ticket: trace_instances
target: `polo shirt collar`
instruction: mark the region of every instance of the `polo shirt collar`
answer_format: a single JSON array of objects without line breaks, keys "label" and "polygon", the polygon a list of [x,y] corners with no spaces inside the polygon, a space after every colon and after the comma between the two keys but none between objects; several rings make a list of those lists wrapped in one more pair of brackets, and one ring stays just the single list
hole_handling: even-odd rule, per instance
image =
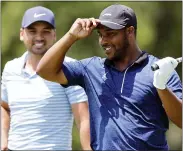
[{"label": "polo shirt collar", "polygon": [[139,57],[134,63],[139,64],[143,63],[143,61],[145,61],[148,57],[148,53],[144,51],[142,51],[141,55]]},{"label": "polo shirt collar", "polygon": [[27,61],[28,51],[26,51],[19,59],[18,57],[19,61],[19,74],[22,74],[26,61]]}]

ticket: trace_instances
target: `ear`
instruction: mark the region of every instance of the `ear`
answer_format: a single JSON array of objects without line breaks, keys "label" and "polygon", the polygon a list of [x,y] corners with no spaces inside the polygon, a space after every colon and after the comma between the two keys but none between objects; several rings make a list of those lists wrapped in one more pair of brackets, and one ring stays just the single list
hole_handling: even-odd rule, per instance
[{"label": "ear", "polygon": [[23,36],[20,36],[20,41],[23,41],[24,40]]},{"label": "ear", "polygon": [[129,37],[133,37],[135,34],[135,30],[133,26],[131,26],[127,28],[126,32]]},{"label": "ear", "polygon": [[24,40],[23,33],[24,35],[23,31],[24,32],[22,28],[20,30],[20,41],[23,41]]},{"label": "ear", "polygon": [[54,39],[56,42],[56,28],[54,31]]}]

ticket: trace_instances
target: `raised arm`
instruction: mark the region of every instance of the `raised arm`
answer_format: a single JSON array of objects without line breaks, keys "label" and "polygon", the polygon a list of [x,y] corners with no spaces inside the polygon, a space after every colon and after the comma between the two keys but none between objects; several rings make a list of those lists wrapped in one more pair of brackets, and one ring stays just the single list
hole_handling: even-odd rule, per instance
[{"label": "raised arm", "polygon": [[63,84],[67,84],[68,81],[67,80],[62,70],[62,66],[66,53],[73,44],[78,40],[86,37],[90,35],[93,30],[97,25],[99,22],[99,20],[93,18],[87,19],[82,19],[78,18],[74,23],[68,32],[57,42],[47,51],[39,63],[36,70],[37,74],[38,74],[45,79],[55,82]]},{"label": "raised arm", "polygon": [[[178,63],[174,58],[168,57],[166,58],[164,58],[158,61],[156,64],[158,64],[160,68],[159,70],[155,71],[154,75],[154,79],[153,83],[156,88],[163,105],[164,109],[165,109],[166,113],[171,121],[179,127],[182,128],[182,100],[175,95],[170,89],[166,87],[166,85],[170,77],[174,71],[174,69],[178,64]],[[175,83],[174,81],[174,89],[180,92],[180,90],[182,95],[182,92],[179,86],[179,90],[177,90],[178,84],[181,84],[179,83]]]}]

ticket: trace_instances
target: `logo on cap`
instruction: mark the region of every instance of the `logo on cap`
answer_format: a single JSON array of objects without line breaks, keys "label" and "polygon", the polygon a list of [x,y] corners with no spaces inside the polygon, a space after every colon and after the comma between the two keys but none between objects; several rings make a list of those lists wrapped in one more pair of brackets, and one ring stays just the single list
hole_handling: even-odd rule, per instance
[{"label": "logo on cap", "polygon": [[108,13],[105,14],[101,16],[112,16],[112,14]]},{"label": "logo on cap", "polygon": [[55,28],[55,24],[54,13],[49,9],[41,6],[37,6],[35,7],[29,8],[24,14],[22,21],[22,27],[25,28],[26,28],[35,22],[40,21],[44,21],[48,23],[54,27],[52,28]]},{"label": "logo on cap", "polygon": [[36,14],[35,12],[34,17],[35,18],[40,17],[46,15],[45,13],[40,14]]}]

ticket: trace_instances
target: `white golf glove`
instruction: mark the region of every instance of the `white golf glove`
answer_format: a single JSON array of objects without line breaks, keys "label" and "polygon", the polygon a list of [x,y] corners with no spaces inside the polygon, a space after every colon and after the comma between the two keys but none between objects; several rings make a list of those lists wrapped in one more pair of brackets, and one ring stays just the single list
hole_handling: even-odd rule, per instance
[{"label": "white golf glove", "polygon": [[177,67],[178,63],[179,62],[175,61],[177,60],[171,57],[168,57],[161,59],[154,63],[157,64],[159,67],[159,69],[154,72],[154,79],[153,84],[156,88],[161,89],[165,89],[166,87],[166,85],[170,77],[170,76],[173,72],[176,67]]}]

